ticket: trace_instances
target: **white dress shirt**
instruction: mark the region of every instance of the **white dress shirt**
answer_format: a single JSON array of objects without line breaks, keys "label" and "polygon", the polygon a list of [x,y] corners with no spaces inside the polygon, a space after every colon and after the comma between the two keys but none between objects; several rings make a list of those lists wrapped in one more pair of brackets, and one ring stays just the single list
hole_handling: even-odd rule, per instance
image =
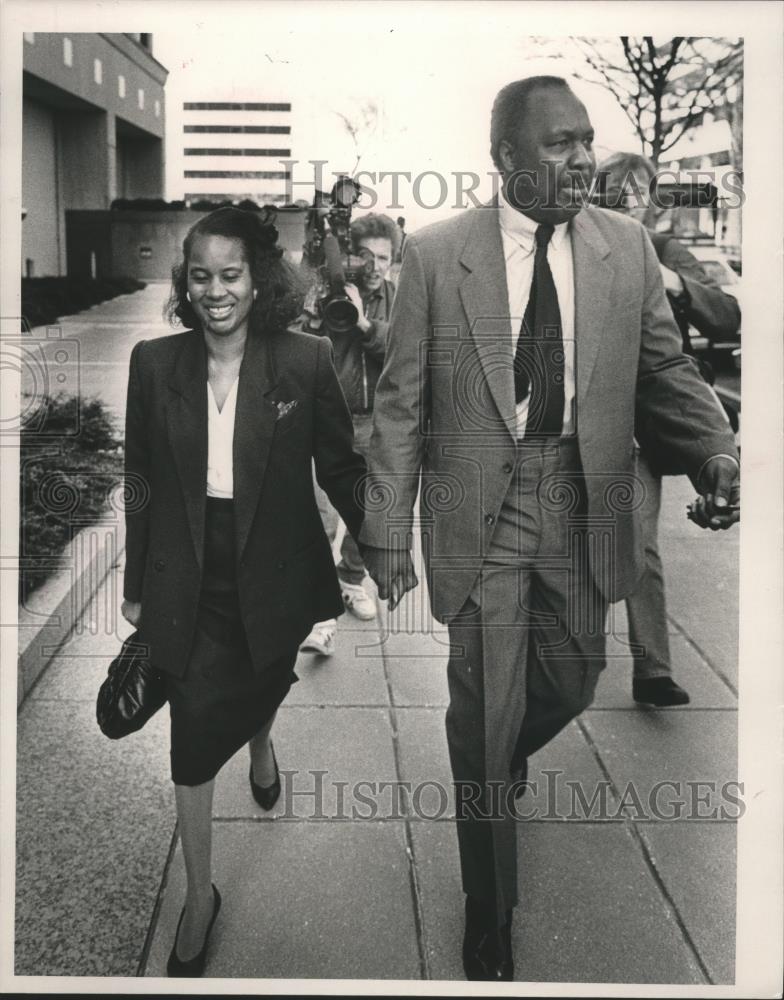
[{"label": "white dress shirt", "polygon": [[[532,284],[536,246],[534,237],[539,224],[513,208],[506,200],[502,190],[499,194],[500,222],[506,269],[513,350],[515,352]],[[570,233],[567,222],[556,226],[548,246],[547,257],[558,297],[564,348],[564,408],[563,435],[574,434],[575,356],[574,323],[575,323],[573,258]],[[529,396],[516,405],[517,437],[523,438],[527,419]]]},{"label": "white dress shirt", "polygon": [[223,408],[219,410],[209,380],[207,384],[208,406],[208,448],[207,471],[207,496],[229,499],[233,499],[233,441],[238,384],[239,376],[234,381],[224,402]]}]

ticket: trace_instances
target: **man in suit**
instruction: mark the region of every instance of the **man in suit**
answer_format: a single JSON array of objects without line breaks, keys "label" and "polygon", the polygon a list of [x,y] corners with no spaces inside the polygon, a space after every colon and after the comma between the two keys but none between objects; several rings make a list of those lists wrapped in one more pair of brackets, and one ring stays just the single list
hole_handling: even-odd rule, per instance
[{"label": "man in suit", "polygon": [[[663,210],[651,201],[650,193],[655,184],[656,168],[652,162],[639,154],[618,152],[605,159],[597,169],[606,182],[603,200],[607,208],[622,212],[647,226],[659,261],[662,278],[668,301],[681,334],[683,352],[694,356],[689,329],[694,328],[710,341],[738,338],[741,316],[737,300],[724,292],[687,248],[670,234],[654,231]],[[690,703],[689,694],[673,679],[668,632],[668,622],[663,569],[658,547],[658,524],[662,491],[661,477],[642,452],[638,459],[638,473],[646,486],[646,501],[641,511],[645,556],[645,569],[636,590],[625,599],[633,656],[633,697],[638,703],[660,706],[675,706]],[[714,381],[710,364],[697,360],[698,369],[709,385]]]},{"label": "man in suit", "polygon": [[653,248],[641,224],[613,213],[583,206],[578,192],[587,188],[595,168],[592,125],[582,104],[559,77],[536,77],[510,84],[496,98],[491,119],[491,153],[505,183],[497,200],[409,236],[392,315],[385,365],[377,389],[362,542],[366,565],[392,608],[417,582],[410,553],[414,501],[420,493],[420,523],[433,615],[449,626],[447,739],[457,796],[458,839],[467,913],[462,962],[468,979],[512,980],[511,920],[517,900],[515,802],[530,757],[590,703],[604,661],[603,625],[608,602],[622,600],[636,584],[644,564],[638,518],[642,490],[634,472],[634,433],[689,475],[700,494],[696,515],[702,527],[727,528],[739,516],[729,503],[739,470],[734,441],[691,360],[683,356]]}]

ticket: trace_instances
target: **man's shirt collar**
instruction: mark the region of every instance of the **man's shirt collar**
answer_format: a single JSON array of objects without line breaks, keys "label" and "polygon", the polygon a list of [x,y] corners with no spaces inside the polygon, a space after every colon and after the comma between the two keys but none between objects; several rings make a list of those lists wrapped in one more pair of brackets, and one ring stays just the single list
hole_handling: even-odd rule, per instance
[{"label": "man's shirt collar", "polygon": [[[499,217],[501,228],[506,235],[528,252],[533,252],[535,248],[535,234],[539,224],[511,206],[504,196],[503,188],[498,195],[499,205]],[[555,225],[551,243],[555,250],[559,250],[568,231],[569,221]]]}]

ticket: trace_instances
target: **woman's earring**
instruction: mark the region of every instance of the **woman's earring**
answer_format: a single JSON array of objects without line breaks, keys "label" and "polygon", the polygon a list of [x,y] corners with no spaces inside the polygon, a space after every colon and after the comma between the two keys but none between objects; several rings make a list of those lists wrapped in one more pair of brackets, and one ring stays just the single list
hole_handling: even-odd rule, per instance
[{"label": "woman's earring", "polygon": [[186,298],[188,302],[191,302],[191,297],[189,292],[186,292]]},{"label": "woman's earring", "polygon": [[258,294],[258,291],[255,287],[253,290],[253,297],[254,301],[256,299]]}]

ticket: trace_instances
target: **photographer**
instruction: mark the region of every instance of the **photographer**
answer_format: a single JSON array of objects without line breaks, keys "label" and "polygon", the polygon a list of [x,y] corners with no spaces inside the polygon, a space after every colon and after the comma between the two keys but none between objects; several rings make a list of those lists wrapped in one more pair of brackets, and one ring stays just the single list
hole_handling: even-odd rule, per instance
[{"label": "photographer", "polygon": [[[357,285],[346,283],[345,293],[358,312],[357,325],[345,331],[335,331],[319,318],[305,319],[303,329],[328,335],[333,345],[335,368],[353,419],[356,450],[363,455],[367,455],[372,427],[372,413],[376,387],[383,364],[391,309],[395,291],[394,285],[386,277],[395,258],[400,238],[400,230],[392,219],[383,214],[369,214],[352,221],[350,229],[352,252],[366,261],[367,269]],[[341,557],[337,570],[345,605],[349,611],[362,620],[370,620],[376,616],[375,604],[362,585],[367,572],[353,538],[347,533],[341,546]],[[336,621],[317,623],[301,648],[327,655],[332,653]],[[324,510],[325,527],[330,530],[329,520],[334,518],[333,512]]]}]

